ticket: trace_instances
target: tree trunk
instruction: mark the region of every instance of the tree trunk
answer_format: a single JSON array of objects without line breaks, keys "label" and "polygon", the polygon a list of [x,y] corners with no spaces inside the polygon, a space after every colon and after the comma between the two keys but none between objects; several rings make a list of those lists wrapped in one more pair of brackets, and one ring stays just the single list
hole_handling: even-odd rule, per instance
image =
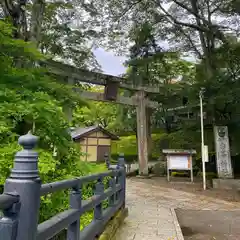
[{"label": "tree trunk", "polygon": [[31,21],[30,36],[30,40],[35,43],[36,47],[38,47],[39,43],[39,42],[41,39],[41,30],[44,13],[45,7],[45,0],[33,0],[32,12]]},{"label": "tree trunk", "polygon": [[14,32],[13,33],[14,38],[21,39],[25,41],[29,41],[30,40],[36,44],[37,47],[40,39],[41,31],[41,29],[43,19],[45,3],[45,0],[33,0],[32,10],[31,17],[31,24],[30,33],[28,30],[28,25],[26,15],[26,10],[27,0],[23,0],[15,2],[11,0],[2,0],[0,4],[2,6],[5,17],[8,18],[15,28]]},{"label": "tree trunk", "polygon": [[26,13],[25,9],[27,2],[27,0],[17,1],[17,3],[12,1],[13,0],[2,0],[1,3],[1,5],[3,9],[5,17],[8,18],[15,28],[13,32],[13,37],[15,38],[22,39],[26,41],[27,39],[28,34],[27,29],[27,24]]},{"label": "tree trunk", "polygon": [[[210,32],[204,33],[202,31],[198,31],[202,49],[204,57],[204,59],[203,59],[206,71],[206,75],[207,79],[208,79],[212,78],[213,74],[213,68],[212,63],[213,65],[212,57],[214,45],[214,38]],[[198,16],[199,16],[198,0],[191,0],[191,4],[192,8],[195,13],[195,19],[198,26],[200,27],[205,23],[202,23],[202,22]],[[208,12],[208,19],[205,21],[208,21],[208,26],[210,29],[212,24],[211,19],[211,14],[209,10]],[[204,19],[204,16],[200,16],[203,17]]]}]

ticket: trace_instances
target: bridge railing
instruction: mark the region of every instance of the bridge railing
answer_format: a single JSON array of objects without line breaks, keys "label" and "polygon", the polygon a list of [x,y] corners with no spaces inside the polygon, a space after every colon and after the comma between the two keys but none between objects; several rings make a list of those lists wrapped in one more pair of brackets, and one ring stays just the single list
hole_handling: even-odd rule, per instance
[{"label": "bridge railing", "polygon": [[[14,160],[14,166],[9,177],[6,181],[4,188],[4,192],[0,197],[0,209],[3,213],[0,219],[0,240],[41,240],[50,239],[55,236],[63,230],[67,231],[66,239],[71,240],[90,240],[94,239],[102,233],[107,223],[115,214],[119,209],[125,207],[126,174],[123,154],[120,156],[117,166],[106,172],[77,178],[73,179],[44,184],[42,186],[38,171],[38,154],[33,149],[37,142],[37,137],[28,134],[19,138],[19,144],[23,146],[23,150],[17,153]],[[40,204],[40,197],[59,191],[68,189],[71,189],[70,194],[70,208],[56,215],[42,223],[38,224],[38,219]],[[80,232],[80,217],[85,213],[93,209],[94,215],[92,222]],[[83,185],[92,182],[96,182],[93,196],[86,200],[82,199],[82,191]],[[108,184],[106,190],[104,186],[104,180],[107,176]],[[107,208],[103,209],[103,203],[106,199],[108,202]]]}]

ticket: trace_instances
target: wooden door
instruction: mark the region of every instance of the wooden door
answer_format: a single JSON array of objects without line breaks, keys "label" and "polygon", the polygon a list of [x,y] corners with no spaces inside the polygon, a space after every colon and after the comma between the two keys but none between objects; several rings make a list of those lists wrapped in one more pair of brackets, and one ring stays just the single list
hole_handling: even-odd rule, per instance
[{"label": "wooden door", "polygon": [[97,162],[104,162],[104,156],[106,152],[110,157],[110,146],[104,145],[99,145],[97,148]]}]

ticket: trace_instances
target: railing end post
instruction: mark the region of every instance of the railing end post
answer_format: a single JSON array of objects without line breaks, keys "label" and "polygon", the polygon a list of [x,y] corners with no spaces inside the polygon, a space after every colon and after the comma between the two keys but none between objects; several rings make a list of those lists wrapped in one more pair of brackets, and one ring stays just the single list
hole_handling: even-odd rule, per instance
[{"label": "railing end post", "polygon": [[22,179],[26,180],[27,179],[34,179],[39,178],[38,165],[38,154],[34,149],[36,146],[38,141],[38,137],[33,135],[29,132],[26,135],[20,136],[18,142],[23,148],[24,149],[16,153],[14,161],[14,166],[12,170],[10,175],[11,179],[18,179],[18,180]]},{"label": "railing end post", "polygon": [[23,135],[19,137],[18,142],[25,150],[28,149],[30,150],[36,147],[38,141],[38,137],[31,134],[30,130],[26,135]]},{"label": "railing end post", "polygon": [[123,167],[125,168],[125,164],[124,153],[119,153],[118,163],[117,166],[118,168]]},{"label": "railing end post", "polygon": [[105,163],[108,169],[110,168],[110,161],[109,154],[106,152],[104,155],[104,157]]},{"label": "railing end post", "polygon": [[33,135],[29,132],[26,135],[20,136],[18,142],[23,148],[22,150],[16,153],[14,161],[14,166],[11,171],[11,175],[6,181],[4,189],[5,193],[13,192],[17,192],[20,198],[21,206],[19,214],[18,225],[18,229],[17,233],[18,239],[30,240],[35,239],[37,232],[38,218],[40,202],[40,195],[41,183],[39,175],[38,166],[38,153],[34,149],[36,146],[38,141],[38,137]]}]

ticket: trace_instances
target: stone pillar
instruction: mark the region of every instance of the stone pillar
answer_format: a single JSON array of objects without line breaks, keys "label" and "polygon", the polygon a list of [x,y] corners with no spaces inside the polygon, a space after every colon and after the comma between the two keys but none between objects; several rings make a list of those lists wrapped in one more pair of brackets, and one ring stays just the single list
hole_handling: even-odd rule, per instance
[{"label": "stone pillar", "polygon": [[148,175],[148,144],[147,129],[147,125],[146,106],[146,102],[145,95],[144,91],[139,91],[137,94],[138,105],[137,106],[137,130],[138,140],[137,138],[138,144],[138,150],[139,170],[139,174],[142,175]]},{"label": "stone pillar", "polygon": [[232,168],[230,151],[228,134],[228,130],[227,126],[214,126],[215,149],[216,153],[216,158],[218,177],[221,178],[233,178],[233,173]]}]

